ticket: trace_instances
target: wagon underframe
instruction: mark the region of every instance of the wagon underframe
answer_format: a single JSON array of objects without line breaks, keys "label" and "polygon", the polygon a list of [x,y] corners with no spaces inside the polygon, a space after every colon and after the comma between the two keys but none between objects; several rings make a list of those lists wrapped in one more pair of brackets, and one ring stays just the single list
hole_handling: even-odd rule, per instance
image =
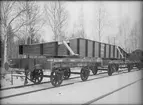
[{"label": "wagon underframe", "polygon": [[[71,74],[76,74],[80,75],[82,81],[86,81],[88,79],[90,72],[91,70],[93,74],[96,75],[98,71],[98,67],[102,67],[100,68],[106,67],[104,70],[108,71],[108,75],[111,76],[113,72],[117,72],[119,69],[124,67],[128,68],[128,73],[134,67],[132,66],[137,66],[139,69],[139,62],[137,61],[119,60],[102,60],[98,61],[97,59],[93,58],[55,58],[34,58],[25,58],[21,59],[15,59],[11,60],[9,66],[12,68],[17,68],[19,69],[24,68],[25,72],[25,83],[29,82],[26,80],[29,80],[36,84],[40,83],[43,79],[43,77],[49,77],[51,82],[53,86],[60,86],[63,80],[69,78]],[[70,71],[72,70],[70,69],[75,67],[81,67],[81,68],[80,72],[76,72]],[[52,74],[48,75],[44,75],[43,70],[50,70]],[[123,66],[124,65],[126,66]]]}]

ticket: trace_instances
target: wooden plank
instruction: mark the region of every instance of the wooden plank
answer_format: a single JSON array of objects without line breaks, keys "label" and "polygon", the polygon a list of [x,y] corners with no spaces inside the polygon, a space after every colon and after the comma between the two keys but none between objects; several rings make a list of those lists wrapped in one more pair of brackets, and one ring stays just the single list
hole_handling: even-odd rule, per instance
[{"label": "wooden plank", "polygon": [[79,47],[80,49],[79,54],[84,57],[86,56],[85,52],[86,54],[86,40],[84,39],[80,39],[79,43]]},{"label": "wooden plank", "polygon": [[88,41],[88,57],[93,57],[93,41],[89,40]]},{"label": "wooden plank", "polygon": [[109,58],[109,44],[106,44],[106,58]]},{"label": "wooden plank", "polygon": [[109,58],[111,58],[111,45],[109,45]]},{"label": "wooden plank", "polygon": [[78,47],[77,40],[78,39],[72,39],[68,42],[70,42],[70,46],[74,53],[80,54],[77,52]]},{"label": "wooden plank", "polygon": [[32,55],[30,54],[35,55],[40,55],[40,44],[36,44],[34,45],[23,45],[23,54],[25,54]]},{"label": "wooden plank", "polygon": [[98,50],[99,52],[98,55],[99,53],[98,57],[101,57],[101,43],[99,42],[98,41],[99,45],[99,50]]},{"label": "wooden plank", "polygon": [[105,44],[101,43],[101,53],[100,51],[101,55],[100,54],[101,58],[104,58],[104,48]]},{"label": "wooden plank", "polygon": [[88,40],[85,40],[85,57],[88,57]]},{"label": "wooden plank", "polygon": [[105,44],[104,49],[104,58],[106,58],[106,45],[108,44]]},{"label": "wooden plank", "polygon": [[116,46],[115,47],[115,58],[118,58],[117,51],[118,53]]},{"label": "wooden plank", "polygon": [[113,58],[113,45],[111,45],[111,54],[110,58]]},{"label": "wooden plank", "polygon": [[92,55],[93,53],[92,57],[95,57],[95,41],[93,41],[93,50]]},{"label": "wooden plank", "polygon": [[99,43],[97,42],[95,42],[95,57],[99,57]]},{"label": "wooden plank", "polygon": [[113,58],[115,58],[115,45],[113,45]]},{"label": "wooden plank", "polygon": [[64,44],[60,44],[59,46],[58,44],[58,56],[68,55],[67,54],[67,49]]},{"label": "wooden plank", "polygon": [[51,43],[47,43],[43,44],[43,55],[50,56],[56,56],[58,52],[58,46],[57,48],[58,42],[49,42]]}]

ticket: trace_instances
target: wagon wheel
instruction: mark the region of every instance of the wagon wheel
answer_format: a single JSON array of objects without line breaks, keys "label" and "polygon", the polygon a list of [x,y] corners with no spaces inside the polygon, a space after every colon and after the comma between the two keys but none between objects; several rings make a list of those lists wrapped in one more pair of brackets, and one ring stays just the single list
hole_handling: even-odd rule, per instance
[{"label": "wagon wheel", "polygon": [[138,63],[137,66],[138,69],[140,70],[142,68],[140,63]]},{"label": "wagon wheel", "polygon": [[36,69],[30,73],[30,80],[35,84],[36,84],[40,83],[43,79],[43,73],[42,69]]},{"label": "wagon wheel", "polygon": [[81,70],[80,75],[82,81],[86,81],[88,79],[90,72],[89,70],[83,67]]},{"label": "wagon wheel", "polygon": [[130,64],[127,65],[128,71],[128,72],[132,71],[130,70],[133,69],[132,65]]},{"label": "wagon wheel", "polygon": [[96,75],[98,71],[98,66],[94,66],[91,68],[93,75]]},{"label": "wagon wheel", "polygon": [[108,74],[110,77],[115,70],[116,72],[116,66],[112,65],[109,65],[108,68]]},{"label": "wagon wheel", "polygon": [[64,75],[63,76],[65,77],[62,77],[66,80],[69,79],[70,75],[71,75],[71,71],[70,68],[65,68],[64,71]]},{"label": "wagon wheel", "polygon": [[116,68],[117,73],[119,70],[119,65],[117,63]]},{"label": "wagon wheel", "polygon": [[63,72],[58,70],[59,69],[54,69],[51,73],[50,79],[51,83],[54,87],[60,86],[63,80]]}]

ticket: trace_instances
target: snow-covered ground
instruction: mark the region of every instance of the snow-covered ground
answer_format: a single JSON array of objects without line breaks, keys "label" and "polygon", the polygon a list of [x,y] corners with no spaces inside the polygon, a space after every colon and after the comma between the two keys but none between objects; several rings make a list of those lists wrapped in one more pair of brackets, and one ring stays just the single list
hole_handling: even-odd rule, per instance
[{"label": "snow-covered ground", "polygon": [[[58,104],[56,103],[65,104],[82,104],[86,103],[91,100],[99,97],[105,94],[117,89],[133,82],[142,78],[143,76],[142,74],[143,72],[141,69],[140,71],[138,71],[127,73],[119,74],[121,75],[111,76],[106,78],[102,78],[84,82],[78,82],[74,83],[74,84],[56,88],[49,89],[33,93],[9,98],[0,100],[2,104],[33,104],[41,104],[39,103],[46,104]],[[42,85],[31,87],[32,90],[32,88],[36,89],[35,88],[39,89],[39,88],[43,87],[43,88],[51,86],[51,84],[45,84],[43,85]],[[21,89],[22,90],[15,89],[15,91],[13,90],[12,89],[13,93],[18,91],[22,92],[26,91],[30,91],[29,88],[23,88],[23,90]],[[78,78],[75,80],[68,80],[63,82],[63,84],[75,81],[82,81]],[[89,80],[90,79],[97,77],[104,76],[108,74],[102,74],[100,75],[94,76],[90,76]],[[4,96],[11,92],[5,92],[7,93],[2,93],[1,97],[2,96]],[[110,99],[111,101],[109,102],[112,102],[112,99]]]},{"label": "snow-covered ground", "polygon": [[132,84],[132,85],[125,88],[106,97],[98,101],[91,103],[94,104],[102,104],[100,103],[105,104],[120,104],[118,103],[123,104],[135,104],[133,105],[139,104],[143,104],[143,89],[142,91],[143,84],[143,80],[139,81],[134,84]]}]

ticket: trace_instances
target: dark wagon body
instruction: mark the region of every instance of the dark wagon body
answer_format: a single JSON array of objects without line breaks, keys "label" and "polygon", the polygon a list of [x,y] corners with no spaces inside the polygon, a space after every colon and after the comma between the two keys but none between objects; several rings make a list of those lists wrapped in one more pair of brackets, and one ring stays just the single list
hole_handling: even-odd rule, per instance
[{"label": "dark wagon body", "polygon": [[[134,65],[138,64],[138,61],[124,60],[126,59],[128,55],[121,47],[109,44],[81,38],[75,38],[77,39],[72,39],[67,42],[68,45],[76,55],[72,55],[64,43],[52,42],[36,44],[28,45],[20,45],[19,48],[19,54],[21,55],[25,55],[28,57],[24,58],[18,58],[9,60],[9,66],[12,68],[21,68],[25,69],[25,73],[26,77],[26,79],[29,72],[30,74],[30,80],[35,83],[39,83],[42,81],[43,77],[50,77],[52,85],[56,86],[60,85],[63,79],[68,79],[70,76],[70,74],[80,74],[81,78],[83,81],[87,80],[87,79],[89,75],[89,70],[91,70],[95,76],[98,70],[98,67],[107,66],[108,73],[109,77],[113,72],[118,71],[120,65],[126,65],[130,71],[133,66]],[[72,67],[81,67],[81,72],[71,72],[70,68],[74,68]],[[43,75],[43,69],[46,70],[51,70],[51,75]],[[123,56],[120,55],[122,54]]]}]

